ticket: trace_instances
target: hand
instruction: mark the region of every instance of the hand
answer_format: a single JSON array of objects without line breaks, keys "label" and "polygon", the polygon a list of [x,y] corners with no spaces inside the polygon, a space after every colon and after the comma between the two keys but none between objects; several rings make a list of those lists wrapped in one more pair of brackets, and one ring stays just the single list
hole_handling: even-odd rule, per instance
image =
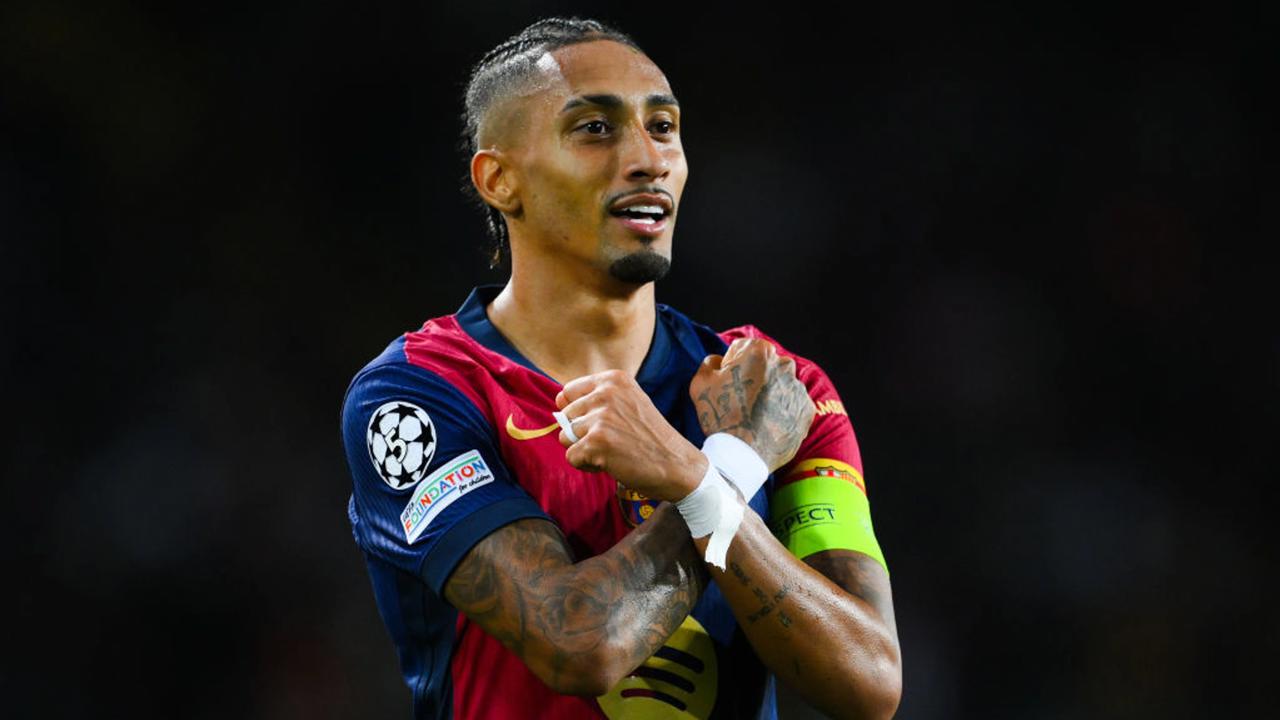
[{"label": "hand", "polygon": [[707,469],[706,457],[666,421],[634,379],[621,371],[611,370],[582,377],[567,383],[555,399],[557,407],[569,418],[578,441],[571,443],[562,429],[559,436],[560,443],[567,448],[566,458],[575,468],[595,472],[607,472],[628,488],[658,500],[677,501],[698,487]]},{"label": "hand", "polygon": [[815,409],[806,388],[796,377],[794,360],[778,355],[774,346],[767,341],[753,338],[739,338],[730,345],[724,356],[708,355],[690,383],[690,394],[697,408],[700,424],[705,434],[726,431],[752,446],[772,471],[782,467],[795,455],[813,420]]}]

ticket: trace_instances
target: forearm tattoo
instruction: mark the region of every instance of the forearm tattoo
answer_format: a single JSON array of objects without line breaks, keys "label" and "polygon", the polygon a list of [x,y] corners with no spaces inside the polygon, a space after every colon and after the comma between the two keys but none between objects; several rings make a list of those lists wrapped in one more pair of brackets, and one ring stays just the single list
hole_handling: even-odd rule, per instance
[{"label": "forearm tattoo", "polygon": [[[537,658],[547,661],[554,676],[559,677],[574,656],[603,646],[626,649],[627,668],[638,666],[660,648],[690,613],[706,582],[706,572],[681,518],[665,504],[648,520],[606,553],[575,564],[563,539],[553,524],[539,520],[514,522],[485,538],[465,557],[444,587],[447,600],[528,663]],[[533,657],[549,651],[550,657]]]},{"label": "forearm tattoo", "polygon": [[757,585],[738,563],[730,561],[729,566],[729,571],[740,584],[748,589],[760,604],[758,608],[747,615],[747,623],[752,624],[769,615],[778,608],[778,622],[785,628],[789,628],[792,620],[786,613],[779,608],[781,602],[791,593],[791,586],[784,584],[776,590],[769,592]]}]

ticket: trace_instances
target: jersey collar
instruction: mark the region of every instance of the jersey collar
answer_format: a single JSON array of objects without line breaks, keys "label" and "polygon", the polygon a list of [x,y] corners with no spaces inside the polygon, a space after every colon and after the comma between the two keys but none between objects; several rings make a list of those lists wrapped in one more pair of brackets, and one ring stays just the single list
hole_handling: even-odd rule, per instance
[{"label": "jersey collar", "polygon": [[[532,371],[550,377],[520,353],[498,330],[489,319],[486,308],[502,290],[502,285],[476,286],[454,316],[465,332],[483,346]],[[671,320],[665,307],[659,304],[653,337],[648,351],[636,378],[638,383],[647,390],[656,388],[665,376],[671,353],[671,329],[667,326]]]}]

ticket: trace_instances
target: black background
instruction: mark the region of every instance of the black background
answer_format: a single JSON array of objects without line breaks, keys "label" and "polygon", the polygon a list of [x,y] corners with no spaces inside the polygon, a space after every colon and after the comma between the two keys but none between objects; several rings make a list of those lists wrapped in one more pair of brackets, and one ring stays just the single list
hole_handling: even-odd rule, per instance
[{"label": "black background", "polygon": [[486,267],[481,219],[459,191],[465,165],[457,149],[461,89],[471,62],[539,15],[580,13],[616,22],[666,71],[682,103],[690,169],[670,276],[658,298],[717,328],[751,322],[830,371],[858,429],[880,538],[890,562],[906,673],[901,718],[1188,718],[1264,716],[1274,695],[1276,640],[1267,491],[1275,475],[1280,336],[1270,302],[1275,268],[1250,248],[1276,240],[1274,167],[1261,159],[1276,127],[1261,109],[1276,83],[1275,12],[1039,4],[1026,8],[822,6],[794,3],[751,12],[744,5],[404,3],[113,4],[11,0],[0,7],[0,360],[7,406],[3,466],[7,575],[3,699],[8,717],[94,717],[119,709],[137,717],[408,717],[408,699],[344,515],[349,489],[337,413],[349,377],[397,334],[457,308],[472,285],[505,279]]}]

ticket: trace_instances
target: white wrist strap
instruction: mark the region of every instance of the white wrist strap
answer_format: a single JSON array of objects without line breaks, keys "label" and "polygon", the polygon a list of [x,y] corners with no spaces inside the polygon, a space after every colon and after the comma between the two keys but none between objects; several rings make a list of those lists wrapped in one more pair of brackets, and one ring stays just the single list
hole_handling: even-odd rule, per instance
[{"label": "white wrist strap", "polygon": [[750,501],[767,479],[769,472],[768,466],[755,450],[741,439],[728,433],[718,432],[708,436],[701,449],[722,476],[737,487],[745,500]]},{"label": "white wrist strap", "polygon": [[713,463],[709,462],[707,471],[699,485],[693,492],[675,503],[690,530],[691,536],[697,538],[710,535],[706,551],[705,560],[722,570],[726,569],[726,557],[729,546],[739,527],[744,513],[744,507],[736,492],[720,474]]}]

